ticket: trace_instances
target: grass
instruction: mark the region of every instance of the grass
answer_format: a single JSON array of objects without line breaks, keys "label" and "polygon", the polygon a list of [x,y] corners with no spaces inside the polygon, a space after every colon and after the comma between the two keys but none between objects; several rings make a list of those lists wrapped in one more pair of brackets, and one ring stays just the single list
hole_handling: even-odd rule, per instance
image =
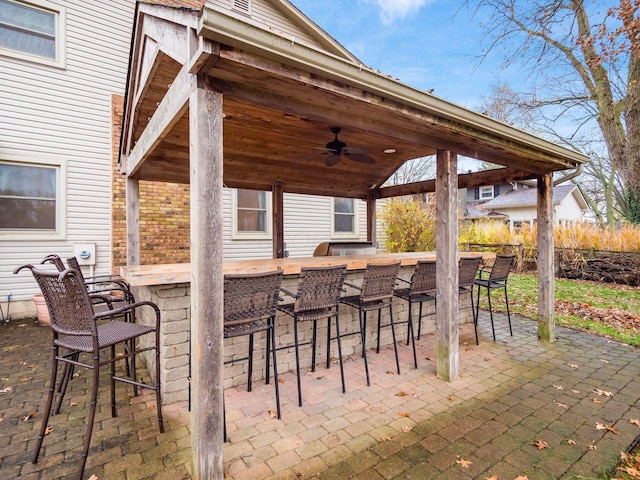
[{"label": "grass", "polygon": [[[640,347],[640,288],[584,281],[556,279],[555,284],[556,308],[556,325],[577,329],[604,336],[629,344]],[[510,274],[508,285],[509,305],[512,312],[534,320],[538,320],[537,305],[538,276],[529,274]],[[495,310],[506,312],[505,297],[495,290],[492,295],[492,304]],[[484,288],[481,294],[480,308],[488,308]]]}]

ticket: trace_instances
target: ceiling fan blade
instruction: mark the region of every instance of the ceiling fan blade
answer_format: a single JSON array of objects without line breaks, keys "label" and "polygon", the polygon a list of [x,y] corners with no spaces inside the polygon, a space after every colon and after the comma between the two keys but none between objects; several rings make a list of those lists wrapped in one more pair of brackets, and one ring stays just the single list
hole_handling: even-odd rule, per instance
[{"label": "ceiling fan blade", "polygon": [[304,161],[302,160],[318,159],[324,157],[325,157],[331,153],[329,152],[319,152],[313,154],[307,155],[300,157],[298,157],[298,160]]},{"label": "ceiling fan blade", "polygon": [[338,164],[341,158],[341,156],[337,154],[333,154],[325,159],[325,164],[327,167],[331,167],[336,165]]},{"label": "ceiling fan blade", "polygon": [[361,154],[348,153],[343,155],[347,157],[347,158],[353,161],[366,164],[374,164],[375,160],[371,157],[367,155]]},{"label": "ceiling fan blade", "polygon": [[347,147],[342,150],[342,153],[349,155],[352,154],[367,154],[371,151],[370,150],[369,148],[361,147]]}]

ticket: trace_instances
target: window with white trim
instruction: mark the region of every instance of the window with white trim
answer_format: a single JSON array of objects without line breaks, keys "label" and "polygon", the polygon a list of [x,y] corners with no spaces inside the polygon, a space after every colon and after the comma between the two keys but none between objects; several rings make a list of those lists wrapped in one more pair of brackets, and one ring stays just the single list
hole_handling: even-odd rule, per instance
[{"label": "window with white trim", "polygon": [[481,186],[479,189],[479,198],[482,200],[489,200],[494,198],[494,187],[492,186]]},{"label": "window with white trim", "polygon": [[237,189],[233,191],[233,226],[234,238],[247,238],[251,239],[260,238],[271,238],[271,198],[266,191],[262,191],[242,189]]},{"label": "window with white trim", "polygon": [[64,190],[63,183],[64,175],[64,164],[0,161],[0,237],[21,239],[42,238],[64,238]]},{"label": "window with white trim", "polygon": [[356,207],[355,199],[349,198],[333,198],[332,227],[332,236],[341,236],[352,237],[357,235],[357,230]]},{"label": "window with white trim", "polygon": [[64,48],[65,38],[65,10],[44,0],[0,0],[0,54],[13,57],[64,68],[65,60]]}]

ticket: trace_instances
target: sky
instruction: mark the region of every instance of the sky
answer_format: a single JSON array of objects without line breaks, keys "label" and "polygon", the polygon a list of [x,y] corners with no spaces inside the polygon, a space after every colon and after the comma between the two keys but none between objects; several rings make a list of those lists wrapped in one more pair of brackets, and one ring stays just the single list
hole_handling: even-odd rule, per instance
[{"label": "sky", "polygon": [[483,34],[481,17],[464,4],[464,0],[292,0],[293,4],[352,53],[365,65],[393,77],[410,86],[427,91],[433,89],[433,95],[474,110],[480,110],[483,96],[488,98],[494,85],[503,80],[515,87],[527,81],[517,69],[505,70],[500,69],[502,59],[496,54],[479,64],[478,57],[482,52],[481,39]]}]

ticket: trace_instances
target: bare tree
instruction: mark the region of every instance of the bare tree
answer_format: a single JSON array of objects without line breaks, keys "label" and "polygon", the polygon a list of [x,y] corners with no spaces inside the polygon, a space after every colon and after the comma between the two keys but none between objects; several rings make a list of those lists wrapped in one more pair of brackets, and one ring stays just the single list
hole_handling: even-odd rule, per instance
[{"label": "bare tree", "polygon": [[502,52],[505,66],[525,62],[536,87],[521,99],[537,110],[542,125],[550,125],[560,119],[571,118],[574,129],[561,131],[557,129],[546,132],[569,144],[579,136],[582,128],[590,128],[594,121],[605,146],[613,169],[624,183],[625,193],[623,201],[627,218],[640,223],[640,20],[638,16],[640,0],[621,0],[608,2],[609,6],[585,0],[476,0],[477,10],[489,11],[490,15],[484,40],[489,40],[488,49],[483,53],[484,57],[504,47]]}]

